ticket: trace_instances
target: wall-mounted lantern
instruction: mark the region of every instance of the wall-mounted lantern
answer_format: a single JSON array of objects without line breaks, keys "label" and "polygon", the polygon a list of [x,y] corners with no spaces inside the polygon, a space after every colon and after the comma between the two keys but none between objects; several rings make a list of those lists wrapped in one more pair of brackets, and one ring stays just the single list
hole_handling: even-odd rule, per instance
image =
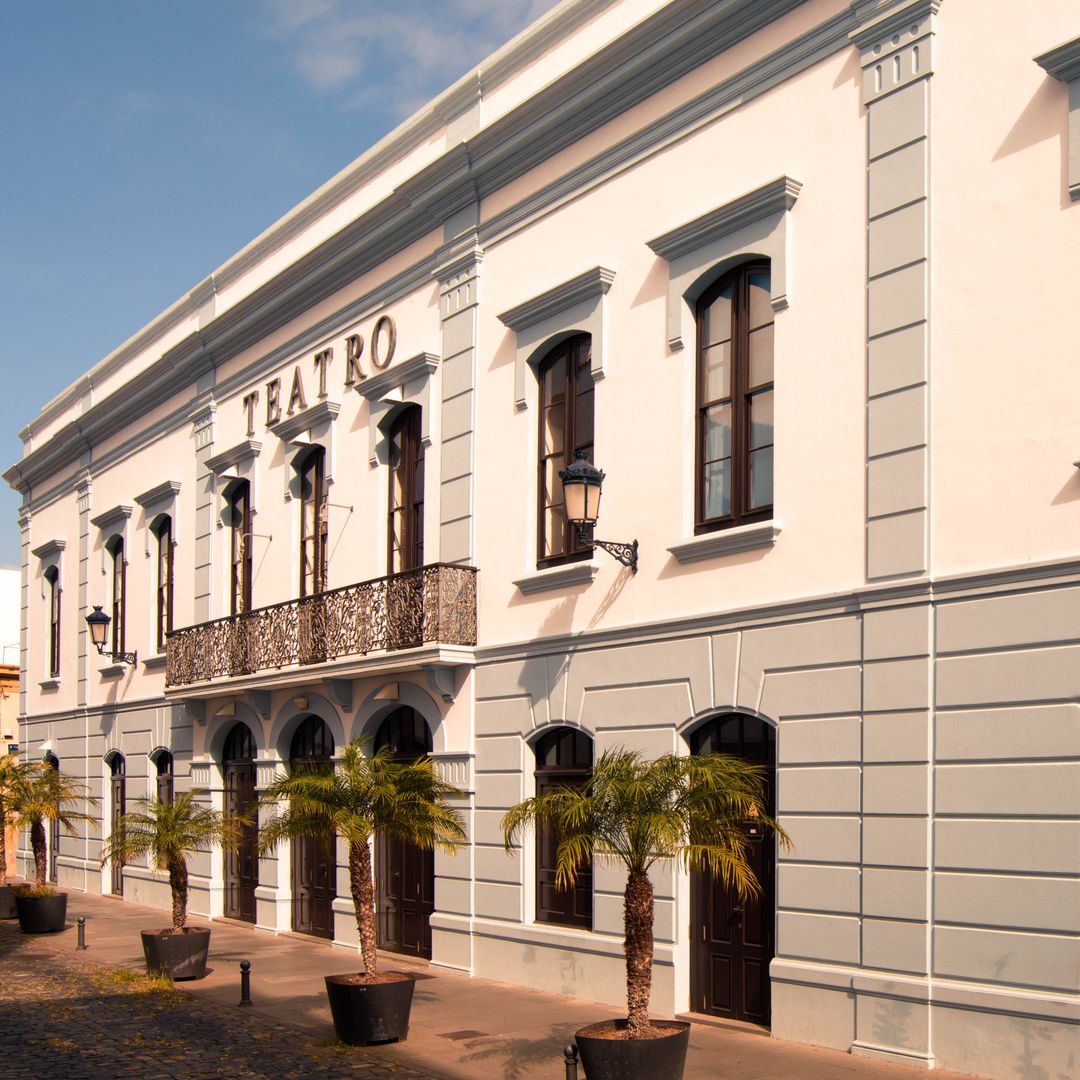
[{"label": "wall-mounted lantern", "polygon": [[603,549],[636,574],[638,558],[638,542],[636,538],[630,543],[601,541],[591,535],[597,519],[602,491],[602,484],[605,474],[587,461],[585,451],[577,450],[573,463],[558,473],[562,482],[567,518],[576,528],[578,540],[583,546]]},{"label": "wall-mounted lantern", "polygon": [[90,633],[91,641],[100,655],[108,655],[113,663],[125,663],[133,666],[137,664],[137,652],[106,652],[105,648],[111,619],[107,614],[103,612],[101,606],[95,605],[92,612],[86,616],[86,622]]}]

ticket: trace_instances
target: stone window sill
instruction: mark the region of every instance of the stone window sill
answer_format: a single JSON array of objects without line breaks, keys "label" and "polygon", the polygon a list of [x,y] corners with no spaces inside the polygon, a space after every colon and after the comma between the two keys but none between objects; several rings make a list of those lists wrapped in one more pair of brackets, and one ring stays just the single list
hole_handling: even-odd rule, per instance
[{"label": "stone window sill", "polygon": [[105,666],[99,669],[99,676],[103,679],[119,678],[123,675],[128,665],[121,663],[116,663]]},{"label": "stone window sill", "polygon": [[39,687],[41,691],[54,691],[60,688],[60,678],[49,678],[39,682]]},{"label": "stone window sill", "polygon": [[763,522],[709,533],[687,539],[670,546],[668,550],[680,564],[687,564],[743,551],[773,547],[781,530],[773,522]]},{"label": "stone window sill", "polygon": [[570,564],[543,569],[513,582],[520,593],[528,595],[580,585],[589,585],[597,573],[598,568],[592,561],[581,561]]},{"label": "stone window sill", "polygon": [[143,658],[142,663],[145,670],[157,670],[165,667],[167,662],[167,653],[159,653]]}]

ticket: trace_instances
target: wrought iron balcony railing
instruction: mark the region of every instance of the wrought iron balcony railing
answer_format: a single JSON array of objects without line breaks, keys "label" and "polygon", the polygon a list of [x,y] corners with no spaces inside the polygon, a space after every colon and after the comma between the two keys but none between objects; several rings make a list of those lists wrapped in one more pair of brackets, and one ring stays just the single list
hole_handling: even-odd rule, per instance
[{"label": "wrought iron balcony railing", "polygon": [[181,686],[225,676],[237,676],[294,665],[310,665],[381,650],[394,651],[430,644],[476,645],[476,568],[434,563],[424,567],[173,631],[167,637],[166,686]]}]

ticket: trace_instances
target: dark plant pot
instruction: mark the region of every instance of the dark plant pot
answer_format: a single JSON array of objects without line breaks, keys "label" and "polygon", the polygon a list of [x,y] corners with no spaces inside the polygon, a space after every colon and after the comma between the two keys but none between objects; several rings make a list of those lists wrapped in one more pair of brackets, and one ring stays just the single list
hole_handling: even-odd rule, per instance
[{"label": "dark plant pot", "polygon": [[17,909],[15,901],[13,886],[8,885],[0,886],[0,919],[10,919],[17,917]]},{"label": "dark plant pot", "polygon": [[689,1039],[690,1023],[678,1021],[654,1021],[652,1027],[671,1031],[668,1035],[658,1038],[629,1040],[597,1037],[594,1033],[600,1030],[610,1030],[612,1026],[621,1031],[626,1029],[626,1020],[615,1020],[592,1025],[578,1031],[575,1038],[587,1080],[638,1080],[646,1077],[650,1080],[682,1080]]},{"label": "dark plant pot", "polygon": [[65,928],[68,893],[58,893],[48,896],[25,896],[16,891],[15,899],[21,932],[30,934],[58,932]]},{"label": "dark plant pot", "polygon": [[141,932],[142,944],[148,973],[163,973],[175,980],[198,979],[205,977],[210,937],[210,930],[205,928],[190,928],[181,933],[160,930]]},{"label": "dark plant pot", "polygon": [[409,975],[390,982],[370,984],[351,982],[355,975],[325,976],[326,987],[336,1035],[342,1041],[351,1045],[363,1045],[376,1042],[404,1041],[407,1035],[415,978]]}]

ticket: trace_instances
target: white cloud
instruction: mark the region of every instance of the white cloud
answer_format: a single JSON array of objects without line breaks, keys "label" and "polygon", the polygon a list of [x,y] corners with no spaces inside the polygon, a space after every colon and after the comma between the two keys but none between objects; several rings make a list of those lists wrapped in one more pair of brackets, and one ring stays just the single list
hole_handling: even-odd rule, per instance
[{"label": "white cloud", "polygon": [[310,88],[319,94],[337,96],[343,108],[380,109],[398,120],[426,102],[549,9],[557,0],[351,0],[263,0],[264,29],[283,45],[291,67]]}]

